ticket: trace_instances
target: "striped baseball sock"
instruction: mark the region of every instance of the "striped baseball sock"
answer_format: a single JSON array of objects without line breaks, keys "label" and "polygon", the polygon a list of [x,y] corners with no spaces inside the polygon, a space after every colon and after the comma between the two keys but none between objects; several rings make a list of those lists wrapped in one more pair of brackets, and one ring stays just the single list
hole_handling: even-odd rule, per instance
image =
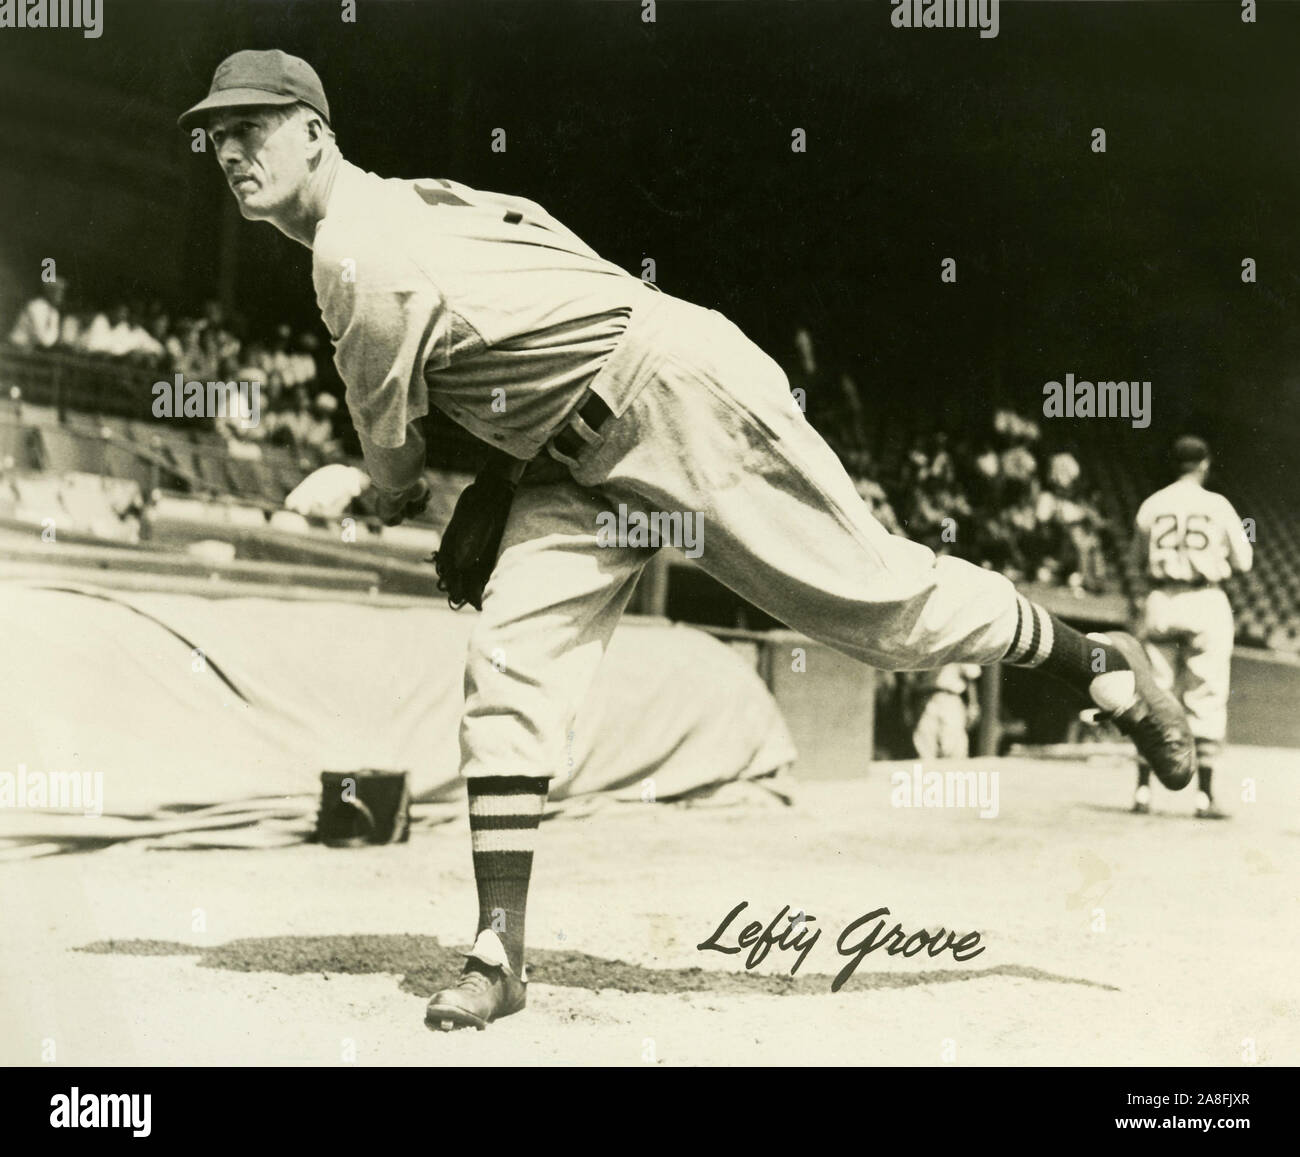
[{"label": "striped baseball sock", "polygon": [[1202,792],[1212,800],[1212,781],[1215,759],[1219,750],[1219,745],[1217,741],[1197,738],[1196,743],[1198,762],[1197,776],[1198,780],[1198,791]]},{"label": "striped baseball sock", "polygon": [[534,847],[550,780],[544,777],[494,776],[469,778],[468,783],[472,854],[479,902],[478,933],[490,928],[502,941],[513,973],[522,977],[526,905]]},{"label": "striped baseball sock", "polygon": [[[1038,668],[1088,695],[1101,706],[1111,710],[1125,707],[1132,696],[1132,675],[1108,681],[1106,676],[1130,671],[1129,662],[1101,635],[1085,635],[1071,627],[1039,605],[1017,594],[1018,621],[1012,642],[1003,661],[1014,666]],[[1120,685],[1112,690],[1107,684],[1114,681]]]}]

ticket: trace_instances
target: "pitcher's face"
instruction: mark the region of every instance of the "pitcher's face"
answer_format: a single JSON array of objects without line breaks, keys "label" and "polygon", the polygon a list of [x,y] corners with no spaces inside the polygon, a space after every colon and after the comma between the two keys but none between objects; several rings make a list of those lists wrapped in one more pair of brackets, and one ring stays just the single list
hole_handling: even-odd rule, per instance
[{"label": "pitcher's face", "polygon": [[247,108],[223,111],[212,118],[208,128],[218,162],[245,219],[256,220],[274,217],[280,208],[294,201],[309,177],[312,143],[304,119],[294,107],[252,106]]}]

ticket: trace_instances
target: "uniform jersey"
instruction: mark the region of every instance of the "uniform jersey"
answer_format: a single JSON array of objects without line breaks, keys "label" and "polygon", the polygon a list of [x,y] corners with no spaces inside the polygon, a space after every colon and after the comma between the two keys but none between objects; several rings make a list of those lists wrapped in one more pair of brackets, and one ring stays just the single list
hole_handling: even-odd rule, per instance
[{"label": "uniform jersey", "polygon": [[1140,545],[1145,547],[1147,573],[1154,582],[1221,583],[1234,572],[1248,571],[1252,563],[1253,550],[1234,508],[1224,496],[1206,489],[1191,477],[1185,477],[1151,495],[1142,503],[1136,517]]},{"label": "uniform jersey", "polygon": [[950,663],[936,669],[920,672],[913,677],[915,689],[919,692],[926,693],[941,691],[957,695],[964,696],[970,684],[980,676],[981,669],[976,665]]},{"label": "uniform jersey", "polygon": [[484,441],[524,460],[535,456],[564,421],[622,335],[633,307],[650,292],[645,283],[601,257],[539,206],[526,199],[478,191],[453,181],[384,179],[341,160],[313,241],[313,279],[320,311],[334,343],[336,365],[347,390],[347,402],[369,461],[376,459],[384,482],[383,452],[407,444],[411,424],[434,406]]}]

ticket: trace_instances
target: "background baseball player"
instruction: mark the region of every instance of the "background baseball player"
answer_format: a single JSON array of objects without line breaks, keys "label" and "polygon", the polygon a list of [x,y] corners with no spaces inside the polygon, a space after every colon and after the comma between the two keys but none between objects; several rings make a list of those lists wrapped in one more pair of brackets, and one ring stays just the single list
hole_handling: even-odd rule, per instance
[{"label": "background baseball player", "polygon": [[467,658],[461,740],[479,904],[478,932],[460,979],[430,1000],[425,1021],[434,1028],[480,1027],[525,1005],[525,910],[535,839],[550,780],[563,767],[567,731],[650,551],[603,542],[596,516],[623,503],[630,512],[695,512],[708,526],[700,567],[776,618],[863,661],[886,669],[922,669],[952,662],[1038,666],[1089,698],[1131,738],[1170,788],[1189,783],[1196,755],[1182,710],[1154,681],[1138,640],[1123,634],[1085,637],[1023,597],[1000,575],[889,534],[872,517],[834,453],[806,422],[780,367],[720,314],[662,294],[602,258],[535,203],[442,180],[385,180],[344,160],[335,142],[324,90],[310,65],[279,52],[239,52],[218,66],[209,95],[179,118],[182,126],[207,125],[221,169],[245,218],[267,221],[312,250],[313,282],[383,517],[395,521],[427,500],[421,420],[434,405],[487,444],[530,469],[502,520],[503,533]]},{"label": "background baseball player", "polygon": [[[1212,796],[1213,765],[1226,736],[1227,710],[1234,629],[1231,607],[1221,584],[1233,574],[1250,571],[1254,550],[1229,499],[1204,487],[1211,461],[1208,445],[1197,436],[1179,438],[1172,451],[1179,478],[1144,500],[1136,516],[1135,549],[1150,584],[1139,628],[1158,681],[1182,701],[1196,745],[1198,788],[1195,814],[1204,818],[1224,818]],[[1133,811],[1146,814],[1150,806],[1150,768],[1141,760]]]},{"label": "background baseball player", "polygon": [[919,673],[911,678],[911,709],[915,719],[912,737],[917,754],[924,759],[965,759],[969,752],[969,730],[978,719],[978,709],[974,691],[981,669],[973,664],[954,663]]}]

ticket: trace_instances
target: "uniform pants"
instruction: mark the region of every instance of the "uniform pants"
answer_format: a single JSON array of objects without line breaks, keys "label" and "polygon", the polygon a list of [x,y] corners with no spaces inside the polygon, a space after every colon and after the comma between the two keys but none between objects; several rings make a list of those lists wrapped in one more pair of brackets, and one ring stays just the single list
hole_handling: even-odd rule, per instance
[{"label": "uniform pants", "polygon": [[781,368],[720,314],[664,295],[649,295],[633,314],[623,337],[591,385],[614,414],[595,433],[578,423],[586,445],[559,479],[520,486],[467,655],[461,746],[463,775],[555,776],[563,765],[566,734],[651,549],[632,545],[607,545],[596,520],[625,506],[629,515],[689,513],[698,519],[697,566],[786,625],[870,665],[886,669],[929,669],[953,662],[994,663],[1006,655],[1017,624],[1015,588],[1003,576],[890,534],[873,518],[838,459],[803,417]]},{"label": "uniform pants", "polygon": [[1143,624],[1144,641],[1157,681],[1182,702],[1193,736],[1200,742],[1197,747],[1213,749],[1225,739],[1231,658],[1234,638],[1234,626],[1230,604],[1224,592],[1217,588],[1174,590],[1155,589],[1148,595]]},{"label": "uniform pants", "polygon": [[938,690],[929,694],[913,731],[913,740],[918,756],[928,760],[953,758],[962,760],[968,756],[969,743],[967,706],[964,697],[947,691]]}]

